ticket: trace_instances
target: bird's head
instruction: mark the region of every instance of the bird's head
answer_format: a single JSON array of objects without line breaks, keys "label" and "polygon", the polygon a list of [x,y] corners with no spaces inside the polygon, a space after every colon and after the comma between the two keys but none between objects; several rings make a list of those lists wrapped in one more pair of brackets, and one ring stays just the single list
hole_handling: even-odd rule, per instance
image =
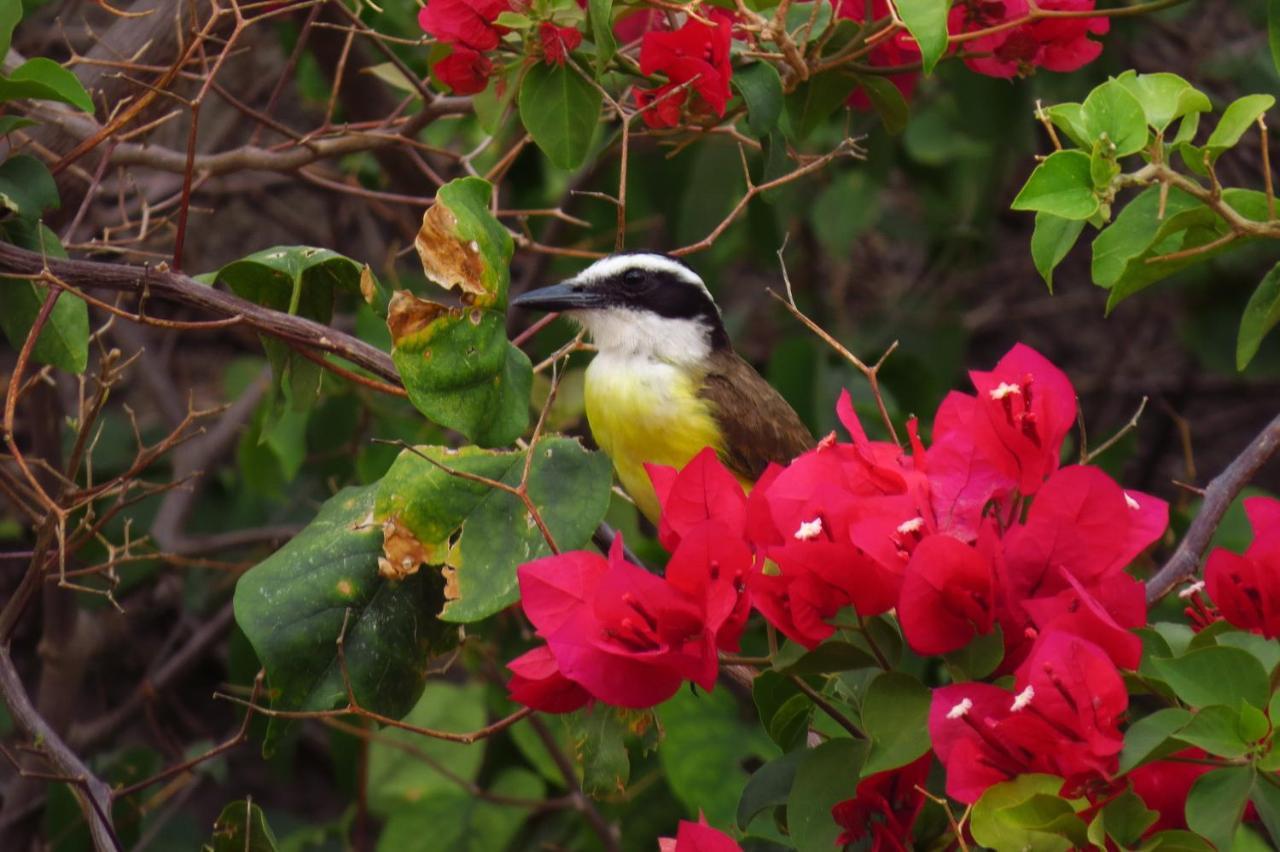
[{"label": "bird's head", "polygon": [[713,351],[731,346],[719,311],[701,278],[690,267],[673,257],[655,252],[618,253],[601,259],[564,283],[527,292],[514,299],[511,304],[525,308],[565,313],[585,327],[601,352],[624,356],[652,357],[673,362],[700,361]]}]

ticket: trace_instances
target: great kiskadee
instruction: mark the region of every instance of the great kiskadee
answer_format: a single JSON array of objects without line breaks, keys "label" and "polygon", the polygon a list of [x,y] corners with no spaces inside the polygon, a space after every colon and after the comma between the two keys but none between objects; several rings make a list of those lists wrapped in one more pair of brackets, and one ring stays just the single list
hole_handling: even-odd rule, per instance
[{"label": "great kiskadee", "polygon": [[611,459],[620,482],[646,517],[656,524],[661,510],[644,466],[645,462],[681,468],[708,445],[745,486],[754,482],[770,462],[784,463],[813,446],[812,436],[791,407],[732,347],[719,311],[702,279],[680,260],[661,254],[635,251],[605,257],[565,282],[520,295],[511,304],[527,308],[563,312],[586,328],[598,350],[585,372],[585,410],[593,438]]}]

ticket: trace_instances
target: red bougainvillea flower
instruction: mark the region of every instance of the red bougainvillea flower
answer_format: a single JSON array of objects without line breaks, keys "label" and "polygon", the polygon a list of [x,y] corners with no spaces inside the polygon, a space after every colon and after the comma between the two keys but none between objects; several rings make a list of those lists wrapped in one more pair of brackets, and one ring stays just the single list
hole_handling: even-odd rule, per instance
[{"label": "red bougainvillea flower", "polygon": [[716,17],[714,27],[691,18],[676,31],[651,31],[644,34],[641,47],[640,62],[641,72],[647,76],[662,73],[668,78],[668,84],[648,93],[651,100],[665,93],[672,87],[690,84],[701,105],[722,117],[731,96],[730,82],[731,72],[730,57],[731,25],[724,17]]},{"label": "red bougainvillea flower", "polygon": [[659,838],[659,852],[742,852],[739,844],[726,834],[710,826],[706,821],[704,816],[700,813],[698,822],[683,820],[679,822],[676,838]]},{"label": "red bougainvillea flower", "polygon": [[635,88],[634,93],[638,108],[644,110],[641,115],[647,126],[657,129],[668,128],[678,126],[682,117],[684,105],[688,98],[688,92],[673,85],[666,85],[652,89]]},{"label": "red bougainvillea flower", "polygon": [[914,824],[924,804],[924,788],[933,756],[927,753],[920,758],[904,767],[870,776],[859,782],[854,798],[836,804],[832,809],[832,818],[843,830],[835,844],[841,848],[871,836],[871,852],[908,852]]},{"label": "red bougainvillea flower", "polygon": [[[865,60],[870,66],[885,67],[908,65],[919,61],[921,57],[920,49],[908,32],[902,31],[881,41],[867,55]],[[837,18],[861,22],[865,20],[867,9],[866,0],[831,0]],[[911,99],[920,75],[915,72],[892,74],[888,78],[900,90],[905,98]],[[874,0],[871,7],[872,21],[890,17],[890,9],[887,0]],[[872,106],[865,93],[859,88],[849,99],[849,105],[862,110],[870,110]]]},{"label": "red bougainvillea flower", "polygon": [[685,679],[712,690],[718,669],[717,648],[736,650],[748,604],[741,599],[752,558],[748,547],[718,524],[710,523],[690,533],[673,554],[666,579],[624,561],[620,538],[616,539],[607,559],[583,550],[545,558],[521,565],[517,571],[524,612],[545,642],[550,661],[543,654],[525,654],[510,666],[516,675],[509,684],[513,697],[539,709],[556,712],[580,697],[566,688],[565,680],[578,685],[590,696],[614,706],[640,708],[653,706],[673,695]]},{"label": "red bougainvillea flower", "polygon": [[976,636],[989,633],[993,626],[995,602],[993,566],[989,555],[991,547],[975,548],[945,534],[926,537],[916,548],[906,571],[898,607],[899,621],[908,644],[919,654],[932,655],[948,653],[964,647]]},{"label": "red bougainvillea flower", "polygon": [[1280,500],[1255,496],[1244,501],[1244,507],[1254,533],[1254,540],[1242,556],[1219,547],[1210,554],[1204,573],[1206,591],[1227,621],[1240,628],[1270,638],[1280,637]]},{"label": "red bougainvillea flower", "polygon": [[539,25],[538,34],[546,64],[563,65],[568,54],[579,46],[582,40],[582,32],[572,27],[563,27],[544,21]]},{"label": "red bougainvillea flower", "polygon": [[714,450],[708,446],[700,452],[681,469],[652,464],[645,465],[662,510],[658,538],[665,549],[673,552],[686,533],[710,520],[717,521],[740,538],[745,530],[747,498],[739,481],[719,460]]},{"label": "red bougainvillea flower", "polygon": [[947,770],[946,792],[960,802],[974,803],[989,786],[1029,772],[1044,772],[1064,777],[1067,789],[1076,790],[1104,781],[1114,772],[1123,740],[1117,722],[1127,707],[1128,696],[1122,678],[1104,651],[1087,640],[1058,630],[1043,635],[1015,676],[1015,693],[982,683],[964,683],[934,690],[928,726],[934,749]]},{"label": "red bougainvillea flower", "polygon": [[503,30],[493,25],[494,20],[503,12],[511,9],[508,0],[431,0],[419,13],[418,19],[420,28],[440,41],[471,48],[480,51],[492,50],[498,46]]},{"label": "red bougainvillea flower", "polygon": [[545,712],[556,713],[570,712],[584,706],[591,700],[591,696],[580,686],[562,675],[550,650],[545,644],[534,649],[508,663],[506,667],[514,673],[508,684],[509,693],[513,701]]},{"label": "red bougainvillea flower", "polygon": [[469,95],[479,93],[485,89],[493,70],[492,62],[483,54],[466,47],[455,45],[450,53],[432,66],[432,71],[439,80],[447,85],[455,95]]},{"label": "red bougainvillea flower", "polygon": [[[1104,17],[1062,19],[1050,18],[1024,24],[966,41],[963,48],[968,52],[990,55],[965,60],[968,67],[980,74],[1002,78],[1027,75],[1039,67],[1062,72],[1075,70],[1097,58],[1101,51],[1101,44],[1090,39],[1089,35],[1102,35],[1109,31],[1109,20]],[[1026,0],[960,0],[950,9],[949,30],[954,35],[979,31],[1026,18],[1030,9]],[[1038,7],[1045,11],[1087,11],[1095,8],[1095,0],[1040,0]]]}]

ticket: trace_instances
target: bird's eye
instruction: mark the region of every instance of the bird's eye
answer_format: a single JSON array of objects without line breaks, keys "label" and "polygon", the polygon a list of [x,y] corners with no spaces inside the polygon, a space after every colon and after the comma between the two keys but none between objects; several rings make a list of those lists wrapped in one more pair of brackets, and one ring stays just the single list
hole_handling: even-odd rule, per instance
[{"label": "bird's eye", "polygon": [[631,287],[637,287],[641,285],[645,282],[646,278],[645,271],[638,269],[630,269],[623,274],[623,283]]}]

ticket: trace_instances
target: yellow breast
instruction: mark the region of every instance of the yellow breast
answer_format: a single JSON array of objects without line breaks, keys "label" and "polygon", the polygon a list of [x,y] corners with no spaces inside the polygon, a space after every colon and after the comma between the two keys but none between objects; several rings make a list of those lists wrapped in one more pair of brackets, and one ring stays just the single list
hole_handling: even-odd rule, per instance
[{"label": "yellow breast", "polygon": [[596,443],[610,456],[621,484],[649,520],[657,524],[660,516],[660,506],[643,465],[648,462],[681,468],[707,445],[722,450],[722,437],[706,401],[697,396],[697,376],[664,362],[646,359],[613,357],[601,352],[591,363],[586,372],[584,393],[587,418]]}]

